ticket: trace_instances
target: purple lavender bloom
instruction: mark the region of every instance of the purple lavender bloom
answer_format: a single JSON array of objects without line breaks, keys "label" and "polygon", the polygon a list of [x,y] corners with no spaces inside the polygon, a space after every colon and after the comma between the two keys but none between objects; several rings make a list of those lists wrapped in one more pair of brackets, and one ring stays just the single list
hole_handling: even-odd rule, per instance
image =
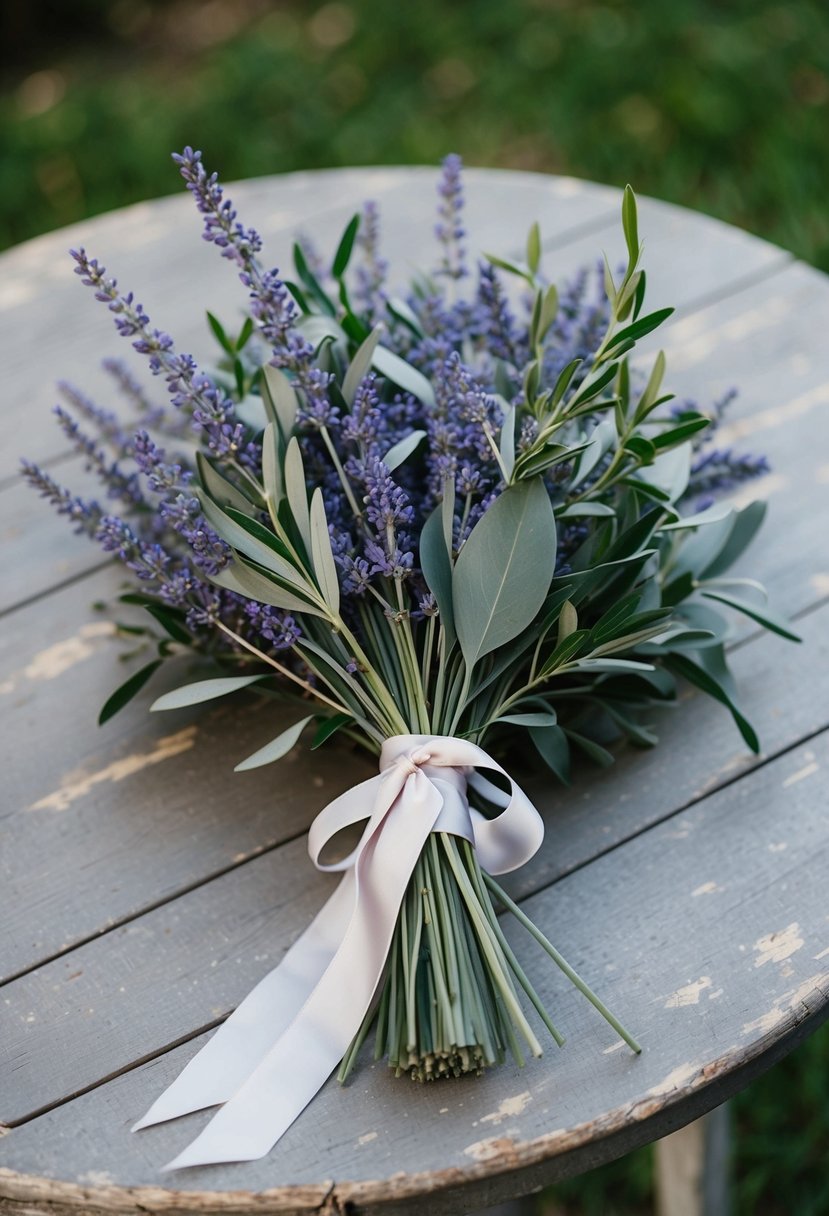
[{"label": "purple lavender bloom", "polygon": [[24,459],[21,463],[23,475],[32,487],[54,507],[59,515],[66,516],[74,526],[73,531],[94,537],[103,513],[97,502],[79,498],[60,485],[46,472],[37,465]]},{"label": "purple lavender bloom", "polygon": [[124,473],[116,461],[109,461],[95,440],[84,433],[77,422],[60,406],[56,405],[53,411],[63,432],[76,449],[85,456],[85,468],[94,472],[105,486],[109,497],[122,500],[131,510],[145,505],[136,473]]},{"label": "purple lavender bloom", "polygon": [[438,273],[455,280],[463,278],[467,273],[465,265],[465,251],[462,242],[466,234],[462,221],[462,214],[464,202],[462,182],[462,160],[457,154],[449,154],[443,161],[438,187],[439,202],[438,211],[438,222],[435,228],[435,234],[442,247],[443,255]]},{"label": "purple lavender bloom", "polygon": [[273,650],[287,650],[294,646],[301,636],[301,632],[293,616],[289,613],[252,601],[245,601],[244,611],[256,633],[262,638],[270,643]]},{"label": "purple lavender bloom", "polygon": [[384,289],[389,264],[379,254],[380,230],[378,209],[374,201],[367,201],[363,208],[360,227],[356,239],[356,246],[362,257],[356,268],[356,285],[353,295],[354,301],[365,313],[372,326],[386,313],[386,297]]}]

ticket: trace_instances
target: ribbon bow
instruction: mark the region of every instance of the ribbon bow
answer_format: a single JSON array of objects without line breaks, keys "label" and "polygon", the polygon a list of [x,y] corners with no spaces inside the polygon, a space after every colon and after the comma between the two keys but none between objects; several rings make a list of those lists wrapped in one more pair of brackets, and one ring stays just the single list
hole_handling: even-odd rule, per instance
[{"label": "ribbon bow", "polygon": [[[258,984],[132,1130],[138,1129],[218,1104],[223,1105],[199,1136],[164,1169],[261,1158],[273,1147],[338,1066],[371,1005],[384,970],[399,910],[418,857],[431,832],[449,832],[473,842],[483,868],[496,875],[518,868],[536,853],[544,834],[539,813],[503,768],[475,744],[447,736],[399,735],[386,740],[380,754],[380,774],[357,785],[327,805],[312,823],[308,840],[309,855],[319,870],[344,872],[341,882],[306,931],[296,940],[279,965]],[[367,819],[360,841],[348,857],[331,865],[320,860],[327,843],[342,829]],[[503,810],[489,821],[467,803],[468,783]],[[508,778],[509,796],[474,769],[491,769]]]}]

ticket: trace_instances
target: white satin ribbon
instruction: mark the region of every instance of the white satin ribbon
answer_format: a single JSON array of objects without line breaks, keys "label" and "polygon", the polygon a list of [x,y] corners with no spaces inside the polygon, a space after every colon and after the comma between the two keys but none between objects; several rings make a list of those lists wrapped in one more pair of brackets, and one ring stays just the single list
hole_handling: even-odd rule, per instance
[{"label": "white satin ribbon", "polygon": [[[536,853],[544,834],[539,813],[503,768],[473,743],[445,736],[399,735],[382,744],[379,775],[355,786],[325,807],[310,826],[308,852],[318,870],[345,872],[337,889],[277,967],[258,984],[132,1130],[136,1130],[221,1103],[222,1107],[198,1137],[164,1169],[261,1158],[271,1149],[339,1065],[372,1002],[383,972],[402,900],[419,855],[431,831],[453,833],[474,843],[482,868],[495,875],[518,868]],[[326,845],[340,830],[367,819],[359,844],[348,857],[331,865],[320,860]],[[467,782],[504,809],[488,820],[466,802]],[[508,778],[509,796],[473,769],[491,769]]]}]

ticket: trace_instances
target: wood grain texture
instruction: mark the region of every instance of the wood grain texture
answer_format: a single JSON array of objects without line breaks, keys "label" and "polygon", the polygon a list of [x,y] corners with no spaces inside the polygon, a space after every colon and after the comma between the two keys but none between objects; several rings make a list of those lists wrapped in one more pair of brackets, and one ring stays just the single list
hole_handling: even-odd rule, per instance
[{"label": "wood grain texture", "polygon": [[[88,606],[117,589],[114,569],[91,573],[95,551],[69,542],[63,523],[22,493],[9,462],[0,553],[16,576],[0,607],[32,600],[7,616],[0,651],[0,721],[15,746],[0,864],[6,894],[0,965],[13,980],[4,986],[0,1118],[18,1122],[0,1141],[0,1212],[173,1211],[373,1212],[463,1212],[589,1167],[671,1130],[716,1104],[806,1035],[826,1013],[829,951],[821,894],[829,826],[818,795],[829,723],[826,613],[829,562],[821,516],[826,504],[826,369],[822,343],[829,317],[828,281],[763,242],[691,213],[644,199],[641,212],[652,304],[680,304],[664,335],[674,385],[704,402],[735,381],[744,389],[725,434],[769,453],[775,472],[756,488],[772,498],[771,520],[747,561],[788,611],[800,613],[807,646],[797,649],[739,624],[734,658],[746,709],[757,721],[767,751],[756,768],[722,710],[693,695],[662,724],[663,744],[651,755],[624,750],[611,773],[583,775],[566,794],[531,776],[527,783],[549,820],[544,849],[511,883],[532,914],[648,1045],[635,1061],[527,942],[516,941],[571,1041],[521,1073],[507,1065],[482,1081],[418,1088],[365,1061],[345,1095],[330,1083],[268,1159],[247,1165],[186,1172],[169,1191],[157,1186],[157,1166],[204,1118],[130,1137],[126,1128],[196,1049],[198,1032],[216,1023],[278,958],[324,897],[329,884],[306,863],[302,833],[321,804],[367,769],[342,749],[239,777],[231,764],[277,732],[286,712],[251,696],[207,710],[146,717],[149,693],[99,733],[91,726],[98,706],[120,677],[110,626]],[[190,200],[179,198],[127,209],[4,254],[1,300],[13,390],[4,399],[28,456],[48,462],[64,451],[48,416],[49,380],[67,372],[86,388],[107,318],[59,262],[58,250],[83,241],[144,299],[152,316],[200,357],[211,350],[192,298],[224,299],[229,323],[245,298],[229,267],[199,240]],[[231,191],[244,219],[261,229],[279,262],[298,224],[327,247],[361,199],[379,200],[400,276],[431,247],[433,170],[372,170],[300,175],[243,184]],[[540,218],[556,279],[592,260],[598,248],[621,252],[617,192],[560,179],[479,171],[467,175],[468,229],[478,247],[515,252],[515,235]]]},{"label": "wood grain texture", "polygon": [[[416,1086],[393,1078],[384,1065],[363,1061],[346,1091],[331,1081],[271,1154],[260,1162],[187,1171],[176,1179],[176,1191],[270,1190],[335,1179],[341,1201],[356,1193],[356,1211],[375,1210],[373,1195],[393,1193],[398,1182],[426,1189],[425,1175],[439,1188],[545,1161],[548,1178],[559,1168],[556,1159],[588,1140],[599,1142],[628,1128],[648,1139],[681,1124],[684,1102],[693,1116],[721,1099],[731,1072],[753,1067],[768,1049],[823,1013],[829,976],[829,935],[823,893],[829,834],[829,814],[818,794],[829,749],[827,734],[645,833],[529,901],[527,910],[640,1036],[646,1048],[638,1059],[616,1044],[613,1034],[518,931],[509,932],[519,956],[532,970],[569,1042],[520,1070],[508,1063],[481,1081]],[[164,1087],[198,1043],[165,1054],[82,1097],[10,1132],[0,1143],[0,1160],[15,1167],[80,1183],[105,1173],[127,1186],[152,1184],[159,1160],[203,1123],[205,1116],[130,1136],[125,1129],[150,1096]],[[192,1007],[207,1008],[212,935],[226,936],[227,920],[206,908],[201,944],[170,908],[169,936],[142,952],[143,936],[133,945],[158,971],[154,990],[135,990],[108,1033],[113,1041],[138,1033],[163,990],[159,982],[174,961],[175,938],[184,932],[192,944],[187,974],[176,978],[164,1003],[183,1026],[193,1022]],[[251,962],[267,923],[260,895],[237,876],[232,916],[242,931],[246,957],[226,967],[241,996],[251,980]],[[791,922],[792,889],[796,889],[802,920]],[[273,865],[273,856],[250,863],[249,872]]]}]

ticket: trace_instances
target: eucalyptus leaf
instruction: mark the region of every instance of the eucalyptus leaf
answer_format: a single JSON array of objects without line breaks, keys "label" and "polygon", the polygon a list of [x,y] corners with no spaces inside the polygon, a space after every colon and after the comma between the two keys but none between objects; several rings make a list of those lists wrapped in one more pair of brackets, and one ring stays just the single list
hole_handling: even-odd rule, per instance
[{"label": "eucalyptus leaf", "polygon": [[310,513],[303,461],[300,446],[295,436],[290,439],[287,447],[284,464],[284,478],[286,495],[292,516],[305,548],[307,557],[311,555],[311,536]]},{"label": "eucalyptus leaf", "polygon": [[539,479],[508,486],[476,524],[459,554],[453,574],[453,597],[455,624],[465,662],[469,671],[479,658],[510,641],[530,624],[542,606],[554,574],[556,546],[555,520],[546,487]]},{"label": "eucalyptus leaf", "polygon": [[316,487],[312,497],[310,511],[311,551],[314,568],[322,596],[335,618],[339,614],[340,594],[337,572],[333,554],[321,487]]},{"label": "eucalyptus leaf", "polygon": [[708,562],[700,572],[701,577],[710,578],[717,577],[731,567],[743,553],[754,538],[765,517],[767,505],[764,501],[754,501],[737,512],[725,541],[713,559]]},{"label": "eucalyptus leaf", "polygon": [[236,519],[216,505],[205,493],[199,496],[205,519],[221,538],[234,549],[240,552],[297,589],[302,590],[307,584],[302,574],[284,555],[284,550],[277,538],[256,521],[238,512]]},{"label": "eucalyptus leaf", "polygon": [[286,494],[282,475],[281,458],[277,428],[275,423],[271,421],[267,425],[263,433],[262,444],[262,473],[267,504],[273,517],[277,511],[280,503]]},{"label": "eucalyptus leaf", "polygon": [[197,470],[200,483],[211,498],[222,507],[231,506],[248,515],[253,514],[257,506],[237,487],[230,482],[216,470],[205,455],[200,450],[196,455]]},{"label": "eucalyptus leaf", "polygon": [[299,403],[296,391],[286,374],[281,370],[267,363],[263,369],[262,395],[269,419],[278,429],[284,442],[287,442],[294,430]]},{"label": "eucalyptus leaf", "polygon": [[570,750],[566,734],[560,726],[552,725],[545,727],[533,727],[529,728],[529,734],[539,754],[556,777],[565,785],[570,785]]},{"label": "eucalyptus leaf", "polygon": [[606,518],[616,518],[616,511],[608,505],[600,502],[583,501],[583,502],[574,503],[562,510],[556,510],[556,519],[565,519],[585,517]]},{"label": "eucalyptus leaf", "polygon": [[381,374],[405,391],[410,393],[430,408],[434,408],[436,403],[433,387],[426,377],[403,358],[379,344],[374,353],[373,365]]},{"label": "eucalyptus leaf", "polygon": [[346,372],[342,386],[342,393],[347,405],[352,406],[358,387],[368,374],[371,368],[377,346],[384,329],[383,325],[377,324],[357,350]]},{"label": "eucalyptus leaf", "polygon": [[446,633],[447,646],[451,647],[456,637],[454,622],[452,583],[452,565],[444,534],[442,505],[438,505],[429,516],[421,532],[419,549],[421,567],[427,586],[435,598],[440,615],[440,621]]},{"label": "eucalyptus leaf", "polygon": [[423,430],[415,430],[395,444],[388,450],[383,458],[383,462],[391,473],[408,459],[427,436],[427,432]]},{"label": "eucalyptus leaf", "polygon": [[149,707],[153,712],[179,709],[223,697],[240,690],[266,678],[261,673],[256,675],[221,677],[198,681],[184,685],[161,696]]},{"label": "eucalyptus leaf", "polygon": [[211,583],[249,599],[288,611],[324,617],[328,614],[320,609],[317,604],[297,593],[292,586],[269,576],[246,561],[234,551],[232,564],[215,573],[206,576]]},{"label": "eucalyptus leaf", "polygon": [[540,712],[514,713],[503,715],[496,719],[497,723],[515,725],[523,727],[545,728],[556,725],[557,721],[556,714],[552,711]]},{"label": "eucalyptus leaf", "polygon": [[235,766],[234,771],[241,772],[246,771],[272,763],[284,757],[297,743],[305,727],[314,719],[315,715],[310,715],[295,723],[284,731],[272,741]]}]

